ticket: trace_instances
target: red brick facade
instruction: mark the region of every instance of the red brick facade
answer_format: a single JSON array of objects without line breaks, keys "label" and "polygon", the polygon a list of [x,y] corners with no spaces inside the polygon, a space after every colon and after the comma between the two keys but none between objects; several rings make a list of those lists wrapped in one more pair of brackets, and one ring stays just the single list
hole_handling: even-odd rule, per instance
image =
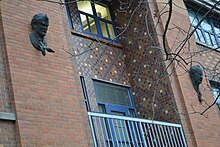
[{"label": "red brick facade", "polygon": [[[176,68],[171,78],[171,82],[174,95],[177,105],[180,114],[181,122],[183,126],[187,141],[188,145],[191,146],[205,147],[212,146],[219,146],[220,142],[219,141],[220,132],[219,127],[220,127],[219,120],[219,113],[217,107],[215,106],[210,109],[205,113],[208,115],[208,119],[203,116],[199,114],[188,114],[194,112],[191,106],[198,112],[202,112],[208,106],[203,103],[201,106],[198,101],[196,92],[194,91],[188,74],[182,74],[185,71],[180,68]],[[186,8],[183,1],[174,0],[175,6],[173,6],[173,10],[171,19],[170,24],[170,28],[178,26],[184,30],[190,30],[190,23],[188,14],[186,10],[183,10]],[[219,61],[219,57],[220,53],[216,51],[212,51],[206,54],[202,53],[196,55],[193,59],[195,62],[200,62],[203,66],[207,67],[211,67]],[[168,31],[166,39],[167,39],[168,47],[172,49],[178,45],[178,41],[182,41],[185,36],[181,35],[176,38],[178,33],[178,29],[173,29]],[[209,84],[206,80],[203,80],[202,86],[202,90],[203,98],[207,103],[212,104],[213,100],[212,95],[210,91]],[[155,0],[149,1],[152,15],[164,8],[164,3],[159,3]],[[195,38],[193,35],[190,40],[190,49],[195,51],[202,51],[206,47],[196,44]],[[166,14],[161,17],[161,22],[157,30],[158,34],[162,33],[166,23],[168,15]],[[186,43],[184,50],[187,52],[188,47]],[[159,38],[162,47],[162,41],[160,37]],[[205,50],[211,50],[209,47]],[[184,57],[188,56],[183,54],[182,56]],[[155,19],[155,23],[157,23],[157,19]],[[183,76],[177,76],[181,75]]]},{"label": "red brick facade", "polygon": [[[209,147],[219,146],[219,115],[218,110],[214,107],[207,111],[208,119],[198,114],[188,115],[182,115],[192,111],[192,104],[197,111],[204,111],[204,105],[199,104],[188,74],[181,75],[184,71],[181,69],[175,69],[172,76],[168,77],[169,69],[158,82],[156,82],[168,63],[165,62],[160,48],[154,48],[155,46],[162,45],[162,41],[160,37],[151,34],[162,34],[167,18],[165,14],[158,26],[160,27],[155,28],[157,22],[154,18],[154,13],[162,9],[163,5],[155,0],[149,1],[149,8],[144,2],[139,8],[132,18],[129,26],[120,39],[120,43],[110,43],[103,39],[97,39],[82,33],[79,20],[74,3],[70,9],[74,24],[73,23],[74,30],[71,30],[68,22],[68,18],[65,6],[54,3],[39,1],[28,1],[14,0],[9,2],[6,0],[0,0],[0,7],[0,100],[0,112],[16,113],[16,120],[0,120],[0,147],[13,146],[40,146],[47,146],[82,147],[93,146],[92,136],[80,81],[80,76],[84,76],[92,111],[97,111],[97,106],[92,79],[99,79],[124,85],[131,86],[138,117],[169,122],[182,123],[188,146]],[[40,12],[48,15],[50,24],[46,38],[47,38],[48,46],[55,50],[54,54],[48,53],[45,57],[33,47],[29,39],[29,35],[31,32],[31,17]],[[174,6],[171,22],[171,27],[175,25],[188,30],[190,24],[187,11]],[[117,26],[121,26],[126,25],[127,21],[131,15],[132,11],[127,14],[115,12],[118,7],[114,0],[112,9]],[[197,61],[204,63],[206,67],[212,66],[213,63],[218,61],[219,52],[207,54],[195,57]],[[213,100],[210,90],[206,90],[208,83],[203,80],[203,98],[210,104]],[[167,43],[169,47],[178,45],[174,44],[177,31],[173,30],[168,32],[167,37]],[[204,49],[204,47],[196,44],[193,36],[190,41],[191,47],[197,50]],[[145,11],[149,12],[147,20],[148,24],[146,30],[142,30],[146,26],[145,18]],[[184,2],[175,0],[175,3],[184,8]],[[134,10],[139,3],[134,3],[129,9]],[[153,107],[157,108],[153,115]],[[83,52],[87,52],[78,56],[76,56]],[[92,48],[90,52],[85,51]],[[53,0],[56,2],[61,2],[58,0]],[[180,40],[185,36],[180,36]],[[71,52],[72,56],[66,52]]]},{"label": "red brick facade", "polygon": [[[68,20],[64,18],[67,12],[60,5],[44,2],[15,0],[10,2],[6,1],[1,1],[1,11],[2,25],[4,29],[4,44],[8,59],[11,82],[16,113],[16,128],[8,126],[10,129],[10,133],[13,129],[17,135],[17,142],[18,146],[78,146],[84,147],[89,145],[89,135],[86,131],[86,129],[89,125],[86,115],[86,111],[83,100],[83,96],[79,84],[78,77],[76,77],[75,67],[71,65],[71,60],[67,54],[62,49],[69,49],[67,39],[69,36],[65,32],[68,27]],[[30,23],[33,15],[39,13],[39,12],[47,14],[50,19],[50,25],[47,37],[48,46],[55,50],[56,54],[48,54],[44,57],[31,44],[28,37],[31,31],[31,27]],[[3,141],[2,143],[6,146],[8,145]]]}]

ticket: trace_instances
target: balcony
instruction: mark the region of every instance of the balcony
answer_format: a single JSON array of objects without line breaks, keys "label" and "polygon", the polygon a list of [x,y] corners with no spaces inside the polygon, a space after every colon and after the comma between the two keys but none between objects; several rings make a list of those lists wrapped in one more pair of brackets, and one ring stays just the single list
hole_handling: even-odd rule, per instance
[{"label": "balcony", "polygon": [[177,124],[162,122],[143,119],[128,117],[105,114],[90,112],[88,112],[90,124],[92,132],[93,140],[96,147],[187,147],[186,141],[184,137],[183,131],[181,125]]}]

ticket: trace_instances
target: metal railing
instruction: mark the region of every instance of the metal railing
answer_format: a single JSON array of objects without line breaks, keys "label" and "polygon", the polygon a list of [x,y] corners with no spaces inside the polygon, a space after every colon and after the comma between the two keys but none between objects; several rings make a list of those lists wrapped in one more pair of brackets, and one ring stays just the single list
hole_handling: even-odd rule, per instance
[{"label": "metal railing", "polygon": [[187,147],[186,140],[185,140],[181,125],[177,124],[162,122],[143,119],[128,117],[105,114],[90,112],[88,112],[91,129],[95,147]]}]

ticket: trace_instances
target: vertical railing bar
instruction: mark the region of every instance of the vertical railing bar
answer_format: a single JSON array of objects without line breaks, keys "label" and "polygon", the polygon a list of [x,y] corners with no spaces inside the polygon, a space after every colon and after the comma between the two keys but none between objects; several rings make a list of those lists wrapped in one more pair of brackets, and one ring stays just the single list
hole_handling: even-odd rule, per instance
[{"label": "vertical railing bar", "polygon": [[158,127],[157,126],[159,134],[160,137],[159,137],[161,141],[163,147],[164,145],[164,143],[163,138],[161,134],[161,130],[160,129],[161,125],[157,125]]},{"label": "vertical railing bar", "polygon": [[160,145],[161,147],[159,137],[158,135],[156,126],[158,125],[154,124],[153,125],[155,131],[156,137],[156,139],[159,147]]},{"label": "vertical railing bar", "polygon": [[[109,130],[110,130],[110,135],[111,135],[112,142],[114,147],[115,146],[115,143],[113,138],[113,133],[112,132],[111,126],[109,127]],[[110,124],[110,119],[107,119],[109,125]],[[112,120],[112,119],[111,119]],[[112,121],[113,122],[113,121]]]},{"label": "vertical railing bar", "polygon": [[131,122],[128,124],[129,132],[130,136],[131,134],[131,145],[133,146],[134,143],[133,140],[134,137],[132,132],[130,131],[132,130],[131,127],[133,121],[129,121]]},{"label": "vertical railing bar", "polygon": [[176,143],[177,141],[178,146],[180,146],[178,139],[178,137],[175,130],[175,127],[172,127],[172,129],[175,135],[174,136]]},{"label": "vertical railing bar", "polygon": [[[143,126],[142,128],[143,125],[141,121],[139,123],[140,125],[141,135],[143,139],[143,143],[144,147],[148,147],[147,146],[144,130],[143,132]],[[141,141],[142,143],[142,138]]]},{"label": "vertical railing bar", "polygon": [[170,142],[172,146],[173,147],[174,146],[172,138],[172,135],[170,131],[169,126],[166,126],[168,133],[168,135]]},{"label": "vertical railing bar", "polygon": [[179,128],[174,127],[174,130],[176,134],[177,138],[177,143],[178,141],[181,146],[182,147],[183,146],[182,143],[181,137],[180,137],[177,129]]},{"label": "vertical railing bar", "polygon": [[182,140],[183,138],[184,147],[187,147],[186,141],[184,135],[182,128],[180,128],[181,134]]},{"label": "vertical railing bar", "polygon": [[97,142],[94,128],[93,124],[92,117],[93,116],[89,115],[90,126],[91,128],[93,139],[95,147],[99,147],[97,145]]},{"label": "vertical railing bar", "polygon": [[[105,147],[106,145],[105,137],[103,132],[104,132],[101,121],[101,117],[100,116],[98,120],[99,120],[101,135],[102,133],[102,138],[101,140],[105,141],[104,142]],[[101,136],[99,137],[101,138]],[[103,140],[103,138],[104,138],[104,139]],[[101,142],[100,143],[101,145]]]},{"label": "vertical railing bar", "polygon": [[[139,122],[137,122],[135,123],[136,129],[138,134],[139,142],[137,142],[137,145],[140,141],[141,143],[141,139],[138,127],[137,123]],[[142,143],[141,146],[142,147]]]},{"label": "vertical railing bar", "polygon": [[180,129],[182,128],[176,128],[180,141],[181,145],[181,147],[185,146],[182,144],[184,144],[183,141],[182,136],[181,138]]},{"label": "vertical railing bar", "polygon": [[[122,142],[124,139],[126,145],[126,140],[127,142],[126,137],[124,132],[124,128],[123,127],[126,127],[126,122],[125,124],[126,120],[120,120],[120,123],[122,127],[122,131],[123,138]],[[127,128],[125,128],[125,131],[127,131]],[[123,125],[122,126],[122,124],[123,124]],[[129,137],[128,136],[128,138],[129,138]],[[130,145],[130,144],[129,143],[129,145]]]},{"label": "vertical railing bar", "polygon": [[[129,146],[133,147],[132,136],[132,131],[128,128],[130,128],[130,123],[133,121],[128,121],[127,124],[128,126],[127,133],[129,141]],[[130,133],[130,137],[129,135]]]},{"label": "vertical railing bar", "polygon": [[171,144],[171,140],[169,136],[169,131],[167,127],[169,126],[164,126],[162,127],[166,130],[165,131],[166,136],[165,136],[168,142],[169,146],[171,146],[172,142]]},{"label": "vertical railing bar", "polygon": [[127,136],[128,142],[130,147],[132,147],[132,143],[129,136],[129,130],[128,129],[129,125],[129,121],[125,121],[126,131],[125,131]]},{"label": "vertical railing bar", "polygon": [[156,140],[156,136],[155,136],[153,124],[151,123],[150,125],[152,130],[153,138],[153,142],[155,142],[156,146],[157,147],[158,147],[157,141],[154,140]]},{"label": "vertical railing bar", "polygon": [[[127,135],[129,144],[130,147],[132,147],[132,137],[129,136],[129,134],[130,130],[128,128],[130,124],[130,122],[133,122],[131,121],[127,121],[126,124],[127,127],[126,128]],[[130,135],[132,134],[131,132]]]},{"label": "vertical railing bar", "polygon": [[124,127],[123,129],[124,125],[123,127],[122,122],[123,121],[125,120],[119,120],[119,124],[120,124],[121,131],[118,131],[123,135],[119,135],[123,138],[121,140],[122,142],[125,138],[124,133],[124,129],[123,131]]},{"label": "vertical railing bar", "polygon": [[[117,134],[119,134],[117,127],[117,119],[113,118],[112,120],[113,124],[113,129],[115,133],[115,135],[116,145],[119,146],[118,139],[119,141]],[[116,124],[116,128],[115,130],[115,126]]]},{"label": "vertical railing bar", "polygon": [[108,145],[110,147],[110,144],[108,132],[107,130],[106,123],[105,121],[107,121],[105,120],[109,118],[106,118],[102,117],[104,125],[105,131],[106,136]]},{"label": "vertical railing bar", "polygon": [[170,128],[172,132],[173,138],[175,145],[176,147],[178,143],[177,144],[175,137],[175,132],[174,132],[172,127],[170,127]]},{"label": "vertical railing bar", "polygon": [[160,130],[161,129],[162,130],[162,134],[164,141],[166,147],[167,147],[167,140],[165,135],[164,132],[165,131],[162,125],[161,126]]},{"label": "vertical railing bar", "polygon": [[[136,142],[137,145],[138,143],[138,141],[136,132],[134,132],[135,137],[134,138]],[[134,121],[132,126],[133,128],[134,131],[135,129],[135,127],[136,121]]]},{"label": "vertical railing bar", "polygon": [[[147,139],[148,144],[150,145],[151,144],[149,140],[150,134],[149,132],[148,134],[148,129],[146,129],[146,123],[144,123],[144,128],[145,132],[144,136],[145,134],[144,139]],[[147,145],[145,146],[147,147]],[[146,137],[145,138],[145,136],[146,136]]]},{"label": "vertical railing bar", "polygon": [[[98,142],[98,143],[102,142],[100,140],[99,130],[97,124],[97,119],[96,121],[97,117],[95,117],[94,121],[96,128],[95,126],[96,130],[97,134],[96,134]],[[98,136],[97,137],[97,135],[98,135]],[[98,146],[99,146],[99,145],[98,144]]]},{"label": "vertical railing bar", "polygon": [[[122,140],[121,136],[121,132],[118,130],[120,129],[116,129],[119,131],[117,131],[119,135],[119,137],[118,139],[116,135],[116,137],[118,146],[120,147],[119,142],[121,140]],[[117,119],[116,120],[117,124],[116,122],[117,126],[118,127],[119,127],[118,122],[119,121],[121,120]]]},{"label": "vertical railing bar", "polygon": [[168,128],[170,135],[171,143],[176,147],[175,138],[174,140],[173,133],[170,126],[168,126]]},{"label": "vertical railing bar", "polygon": [[150,125],[150,128],[148,122],[147,124],[148,128],[151,140],[152,140],[152,143],[151,143],[153,146],[154,147],[154,139],[152,135],[153,135],[153,132],[151,136],[151,131],[152,129]]}]

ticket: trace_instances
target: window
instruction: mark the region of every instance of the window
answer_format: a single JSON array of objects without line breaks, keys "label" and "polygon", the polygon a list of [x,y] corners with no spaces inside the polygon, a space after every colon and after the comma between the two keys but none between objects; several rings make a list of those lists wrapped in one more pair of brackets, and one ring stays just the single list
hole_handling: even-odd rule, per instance
[{"label": "window", "polygon": [[216,102],[217,106],[219,109],[220,111],[220,83],[217,83],[212,81],[210,82],[212,89],[212,93],[215,101],[218,97],[218,100]]},{"label": "window", "polygon": [[[97,101],[101,112],[104,113],[121,116],[126,116],[135,117],[135,109],[133,106],[133,104],[129,89],[128,87],[118,85],[100,81],[94,80],[93,82]],[[121,147],[132,146],[141,146],[142,138],[137,138],[135,143],[133,136],[137,136],[140,133],[138,129],[139,126],[134,127],[134,123],[125,120],[115,119],[109,119],[104,123],[103,128],[107,128],[107,132],[109,135],[105,137],[106,142],[112,143],[108,146],[113,146],[113,142],[115,143],[114,144]]]},{"label": "window", "polygon": [[115,114],[119,115],[130,116],[134,117],[135,115],[135,108],[133,107],[133,103],[129,88],[124,86],[120,86],[118,85],[99,81],[95,80],[93,81],[94,85],[95,93],[100,112],[111,114]]},{"label": "window", "polygon": [[[212,13],[204,19],[195,32],[196,40],[201,43],[206,44],[206,45],[211,47],[216,48],[220,47],[220,23],[219,16],[216,15]],[[196,8],[193,8],[192,6],[193,4],[187,5],[187,7],[189,16],[192,26],[193,30],[194,29],[203,17],[207,10],[201,9],[200,7]],[[220,52],[220,49],[218,49],[219,50]]]},{"label": "window", "polygon": [[100,0],[81,0],[76,2],[77,4],[77,8],[80,19],[81,27],[83,32],[90,34],[107,39],[114,39],[115,37],[115,31],[114,26],[107,3],[100,3]]}]

